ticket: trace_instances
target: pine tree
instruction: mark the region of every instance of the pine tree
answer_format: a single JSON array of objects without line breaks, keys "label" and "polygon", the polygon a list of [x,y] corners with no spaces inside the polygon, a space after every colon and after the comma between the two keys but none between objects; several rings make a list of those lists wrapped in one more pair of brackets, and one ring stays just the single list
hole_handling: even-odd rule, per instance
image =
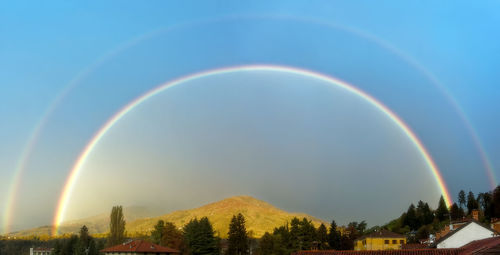
[{"label": "pine tree", "polygon": [[340,233],[337,229],[337,226],[335,221],[333,219],[330,225],[328,237],[328,243],[330,248],[332,249],[339,250],[341,246],[341,237]]},{"label": "pine tree", "polygon": [[464,216],[460,214],[464,211],[460,211],[460,209],[456,203],[453,203],[453,204],[450,209],[450,211],[451,219],[454,220],[460,219]]},{"label": "pine tree", "polygon": [[409,226],[411,230],[417,230],[419,226],[418,221],[416,210],[414,205],[412,204],[411,204],[408,209],[406,215],[405,220],[403,223],[404,225]]},{"label": "pine tree", "polygon": [[291,247],[290,247],[293,252],[298,251],[302,249],[302,244],[300,238],[301,234],[300,231],[300,220],[297,218],[295,217],[291,220],[290,225],[290,241]]},{"label": "pine tree", "polygon": [[467,198],[467,204],[468,214],[470,215],[474,209],[478,209],[478,202],[476,200],[474,195],[472,191],[469,191]]},{"label": "pine tree", "polygon": [[464,191],[462,190],[461,189],[458,195],[458,198],[459,204],[462,209],[466,204],[466,196]]},{"label": "pine tree", "polygon": [[199,255],[197,254],[210,255],[216,255],[220,254],[220,248],[217,239],[214,235],[214,231],[212,226],[210,222],[207,217],[204,217],[199,220],[195,218],[185,225],[183,230],[184,240],[186,244],[188,254]]},{"label": "pine tree", "polygon": [[85,255],[88,253],[89,245],[91,237],[89,235],[88,229],[85,225],[80,229],[80,233],[78,242],[75,249],[76,250],[75,253],[77,255]]},{"label": "pine tree", "polygon": [[126,223],[124,218],[122,206],[114,206],[112,209],[110,216],[110,231],[107,242],[107,246],[113,246],[119,244],[123,242],[125,238],[125,225]]},{"label": "pine tree", "polygon": [[328,235],[326,226],[323,224],[322,224],[318,227],[317,232],[317,240],[319,243],[319,247],[317,247],[321,250],[325,250],[328,249]]},{"label": "pine tree", "polygon": [[436,210],[435,215],[436,213],[436,218],[440,221],[442,221],[446,219],[448,215],[449,212],[445,202],[443,196],[441,196],[438,204],[438,208]]},{"label": "pine tree", "polygon": [[229,226],[228,239],[228,246],[227,255],[238,255],[249,254],[249,240],[245,225],[245,218],[240,212],[237,216],[233,215],[233,217]]}]

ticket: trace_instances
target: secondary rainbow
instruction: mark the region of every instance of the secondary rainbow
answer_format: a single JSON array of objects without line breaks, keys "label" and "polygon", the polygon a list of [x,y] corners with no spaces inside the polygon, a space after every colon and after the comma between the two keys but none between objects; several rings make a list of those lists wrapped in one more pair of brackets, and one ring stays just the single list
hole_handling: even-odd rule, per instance
[{"label": "secondary rainbow", "polygon": [[119,120],[138,105],[168,88],[190,81],[205,77],[221,74],[243,71],[269,71],[299,74],[325,81],[333,85],[341,87],[352,93],[356,94],[370,103],[382,112],[401,128],[421,154],[432,173],[448,207],[452,204],[452,200],[446,185],[438,168],[426,148],[407,124],[386,106],[370,95],[356,87],[345,82],[327,75],[308,70],[291,67],[271,65],[247,65],[245,66],[239,66],[215,69],[201,72],[185,76],[174,80],[159,86],[142,95],[129,103],[111,117],[94,135],[85,147],[75,162],[65,183],[56,209],[53,221],[52,235],[57,235],[60,225],[63,221],[67,205],[72,193],[74,186],[89,155],[102,138],[113,126]]}]

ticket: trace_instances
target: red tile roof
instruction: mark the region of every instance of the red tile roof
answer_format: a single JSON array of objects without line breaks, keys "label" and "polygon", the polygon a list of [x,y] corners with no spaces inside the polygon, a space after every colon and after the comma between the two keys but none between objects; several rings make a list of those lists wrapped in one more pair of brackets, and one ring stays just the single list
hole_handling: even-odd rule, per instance
[{"label": "red tile roof", "polygon": [[401,248],[402,249],[427,249],[429,248],[428,245],[420,243],[406,243],[408,244],[403,244]]},{"label": "red tile roof", "polygon": [[155,244],[147,241],[141,240],[134,240],[129,242],[103,249],[101,252],[121,252],[154,253],[180,253],[180,251],[171,248],[158,245]]},{"label": "red tile roof", "polygon": [[330,250],[326,251],[299,251],[292,254],[297,255],[461,255],[463,250],[459,248],[452,248],[450,249],[418,249],[396,250],[378,250],[356,251],[349,250],[343,251]]},{"label": "red tile roof", "polygon": [[464,251],[463,254],[469,255],[470,254],[479,254],[484,251],[485,252],[489,249],[494,248],[500,245],[500,237],[491,237],[493,238],[489,238],[473,241],[461,247]]}]

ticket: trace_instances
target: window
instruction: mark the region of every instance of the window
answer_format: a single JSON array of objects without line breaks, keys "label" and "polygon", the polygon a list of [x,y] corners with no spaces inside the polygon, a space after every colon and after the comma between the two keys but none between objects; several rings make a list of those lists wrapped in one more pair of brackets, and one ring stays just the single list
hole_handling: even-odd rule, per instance
[{"label": "window", "polygon": [[389,240],[384,240],[385,245],[386,244],[389,244]]},{"label": "window", "polygon": [[400,240],[400,244],[404,244],[404,240]]},{"label": "window", "polygon": [[397,240],[392,240],[392,244],[397,244]]}]

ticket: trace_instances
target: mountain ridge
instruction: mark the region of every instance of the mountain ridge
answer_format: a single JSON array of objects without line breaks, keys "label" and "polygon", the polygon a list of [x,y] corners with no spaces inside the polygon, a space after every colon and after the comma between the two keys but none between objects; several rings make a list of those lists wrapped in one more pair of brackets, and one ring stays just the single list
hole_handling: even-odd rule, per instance
[{"label": "mountain ridge", "polygon": [[[197,218],[208,217],[214,228],[216,234],[223,238],[227,237],[230,221],[233,215],[241,213],[245,216],[247,231],[254,237],[260,237],[266,232],[272,232],[274,228],[285,224],[295,217],[300,219],[305,218],[312,221],[317,228],[321,223],[327,224],[324,220],[302,213],[287,212],[269,203],[247,195],[241,195],[226,198],[221,200],[209,203],[195,208],[183,210],[179,210],[158,216],[152,215],[147,216],[143,214],[139,218],[137,212],[131,213],[129,208],[124,208],[124,215],[126,219],[126,232],[132,236],[139,236],[148,235],[152,231],[154,226],[160,219],[166,221],[173,222],[177,227],[181,228],[192,219]],[[82,225],[86,225],[89,229],[89,233],[97,233],[101,234],[107,232],[109,228],[109,217],[105,214],[100,214],[91,217],[65,222],[60,226],[60,233],[77,233]],[[17,236],[42,235],[49,235],[51,226],[43,226],[37,228],[19,231],[11,234]]]}]

